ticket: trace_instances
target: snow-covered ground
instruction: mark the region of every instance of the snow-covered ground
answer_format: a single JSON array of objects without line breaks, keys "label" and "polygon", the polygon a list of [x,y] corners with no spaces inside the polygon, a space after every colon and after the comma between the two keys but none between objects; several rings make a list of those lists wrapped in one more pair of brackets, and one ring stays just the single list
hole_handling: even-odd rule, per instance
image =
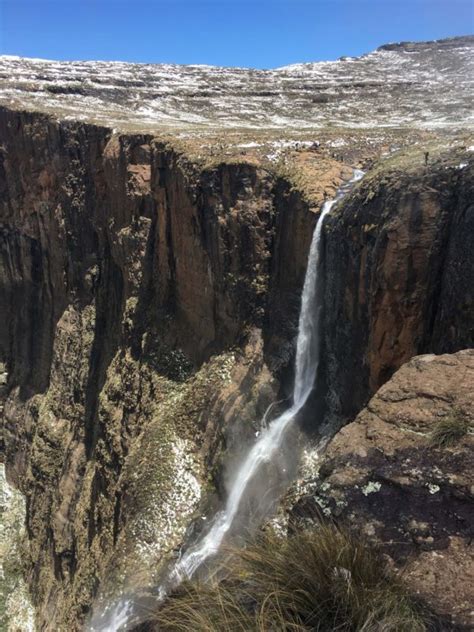
[{"label": "snow-covered ground", "polygon": [[472,105],[474,73],[474,36],[424,43],[389,45],[358,58],[342,58],[336,61],[298,64],[271,70],[259,70],[192,65],[138,64],[115,62],[61,62],[5,56],[0,58],[0,105],[49,112],[61,118],[92,121],[116,127],[131,126],[148,131],[161,128],[204,129],[253,128],[275,130],[290,129],[309,130],[331,126],[355,128],[373,127],[460,128],[474,127],[474,115]]}]

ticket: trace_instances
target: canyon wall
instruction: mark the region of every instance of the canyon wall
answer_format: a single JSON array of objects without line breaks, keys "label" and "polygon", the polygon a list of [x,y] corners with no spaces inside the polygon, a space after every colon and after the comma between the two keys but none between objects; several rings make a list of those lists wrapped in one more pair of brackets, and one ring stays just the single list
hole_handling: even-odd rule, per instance
[{"label": "canyon wall", "polygon": [[[163,142],[141,135],[117,135],[113,130],[4,109],[0,111],[1,154],[0,358],[9,379],[2,393],[5,458],[8,477],[26,495],[26,520],[29,545],[27,572],[41,630],[78,627],[99,584],[125,587],[134,582],[146,582],[180,543],[205,490],[223,482],[219,456],[226,445],[241,444],[252,435],[277,386],[265,364],[262,327],[269,319],[266,300],[270,275],[284,276],[285,259],[272,260],[278,209],[275,200],[289,195],[277,178],[253,165],[237,162],[199,168]],[[294,273],[293,303],[300,293],[314,217],[303,201],[289,211],[297,215],[307,246],[288,236],[286,242]],[[275,323],[272,335],[281,337]]]},{"label": "canyon wall", "polygon": [[472,256],[472,241],[474,237],[474,176],[472,154],[465,151],[438,152],[424,165],[423,152],[415,148],[383,163],[369,172],[355,192],[328,217],[326,228],[325,350],[323,356],[329,391],[328,398],[334,410],[345,419],[353,419],[374,392],[406,361],[420,353],[449,353],[474,346],[474,264]]},{"label": "canyon wall", "polygon": [[[141,134],[120,134],[111,129],[0,108],[0,359],[9,378],[2,392],[5,458],[8,478],[25,494],[28,546],[26,572],[40,630],[79,629],[96,592],[107,594],[153,583],[164,563],[199,524],[194,519],[211,507],[212,493],[226,485],[222,454],[246,449],[268,404],[287,391],[307,255],[320,201],[312,202],[287,179],[243,159],[208,165],[196,162],[162,140]],[[350,417],[405,359],[420,351],[452,351],[471,344],[472,269],[462,262],[472,236],[471,170],[457,167],[456,156],[424,168],[383,166],[366,180],[328,219],[325,246],[326,273],[325,348],[328,401],[339,416]],[[327,183],[321,188],[330,196],[349,168],[326,158]]]}]

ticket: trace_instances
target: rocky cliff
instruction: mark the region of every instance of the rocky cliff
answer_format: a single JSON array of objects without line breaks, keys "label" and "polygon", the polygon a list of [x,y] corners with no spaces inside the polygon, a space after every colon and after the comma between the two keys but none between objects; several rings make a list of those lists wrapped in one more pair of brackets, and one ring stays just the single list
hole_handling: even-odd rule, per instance
[{"label": "rocky cliff", "polygon": [[474,460],[474,353],[472,349],[453,354],[417,356],[407,363],[381,388],[355,420],[335,435],[318,465],[318,475],[300,482],[302,493],[290,512],[290,525],[294,526],[309,516],[325,515],[350,526],[377,544],[395,567],[402,570],[402,576],[415,593],[424,599],[443,621],[441,629],[469,630],[474,623],[472,610],[474,578],[474,561],[472,547],[474,516]]},{"label": "rocky cliff", "polygon": [[[15,95],[7,94],[0,109],[0,391],[7,478],[26,496],[25,573],[40,630],[80,629],[93,600],[155,583],[163,565],[197,529],[225,485],[224,455],[238,455],[253,438],[269,402],[288,396],[301,290],[313,227],[323,201],[360,165],[369,171],[361,185],[328,216],[325,238],[324,379],[316,390],[330,419],[350,420],[400,365],[416,353],[453,351],[472,345],[472,142],[465,132],[405,130],[292,132],[290,141],[263,130],[247,135],[234,129],[230,149],[221,136],[161,132],[147,123],[120,119],[100,90],[100,125],[85,108],[87,94],[74,93],[66,113],[53,98],[55,80],[33,62],[35,78],[20,89],[4,76]],[[472,50],[470,39],[441,47],[449,58],[461,54],[459,78]],[[358,74],[395,58],[381,50],[377,55],[348,63]],[[311,76],[310,94],[322,68],[284,69],[271,78]],[[453,128],[464,111],[464,78],[458,105],[439,114]],[[308,426],[318,432],[324,417],[309,409]],[[8,76],[10,63],[30,72],[24,61],[1,60]],[[35,101],[47,81],[46,101]],[[411,64],[410,49],[396,52]]]},{"label": "rocky cliff", "polygon": [[[274,323],[266,300],[270,277],[284,277],[285,257],[274,257],[273,246],[290,220],[300,228],[284,238],[293,288],[284,290],[295,305],[305,272],[305,259],[314,221],[308,203],[275,176],[249,163],[220,164],[210,169],[199,169],[171,148],[147,136],[119,136],[109,129],[74,123],[59,123],[43,116],[4,110],[0,113],[2,187],[1,314],[0,353],[8,378],[4,391],[5,458],[9,477],[27,497],[28,578],[41,626],[51,630],[79,624],[99,583],[115,566],[113,585],[126,583],[140,571],[143,582],[180,540],[209,482],[225,441],[221,429],[239,414],[239,441],[251,433],[273,393],[273,379],[265,365],[262,328],[265,322]],[[295,321],[280,336],[277,322],[265,338],[294,336]],[[288,215],[282,223],[280,206]]]},{"label": "rocky cliff", "polygon": [[353,418],[373,393],[405,362],[414,355],[427,352],[444,353],[474,346],[474,265],[471,252],[471,242],[474,231],[474,185],[472,152],[443,151],[428,146],[425,153],[411,150],[400,153],[369,172],[356,192],[328,218],[326,234],[325,352],[324,357],[330,404],[345,419]]}]

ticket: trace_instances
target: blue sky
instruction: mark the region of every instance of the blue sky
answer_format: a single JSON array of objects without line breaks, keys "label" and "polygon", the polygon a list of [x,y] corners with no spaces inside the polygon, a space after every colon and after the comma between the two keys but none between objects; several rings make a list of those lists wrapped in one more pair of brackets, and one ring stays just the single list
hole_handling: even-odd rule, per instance
[{"label": "blue sky", "polygon": [[0,53],[54,59],[93,59],[149,62],[200,63],[267,68],[302,61],[334,59],[343,55],[357,55],[371,50],[381,44],[394,41],[433,39],[474,32],[473,0],[0,0]]}]

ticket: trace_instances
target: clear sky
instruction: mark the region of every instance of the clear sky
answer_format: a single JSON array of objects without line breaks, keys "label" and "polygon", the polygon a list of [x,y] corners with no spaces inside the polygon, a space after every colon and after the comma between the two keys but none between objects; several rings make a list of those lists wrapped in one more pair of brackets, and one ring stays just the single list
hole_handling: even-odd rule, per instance
[{"label": "clear sky", "polygon": [[343,55],[359,55],[389,41],[435,39],[474,32],[474,0],[0,0],[0,53],[62,60],[91,59],[151,62],[197,63],[268,68],[296,62],[334,59]]}]

